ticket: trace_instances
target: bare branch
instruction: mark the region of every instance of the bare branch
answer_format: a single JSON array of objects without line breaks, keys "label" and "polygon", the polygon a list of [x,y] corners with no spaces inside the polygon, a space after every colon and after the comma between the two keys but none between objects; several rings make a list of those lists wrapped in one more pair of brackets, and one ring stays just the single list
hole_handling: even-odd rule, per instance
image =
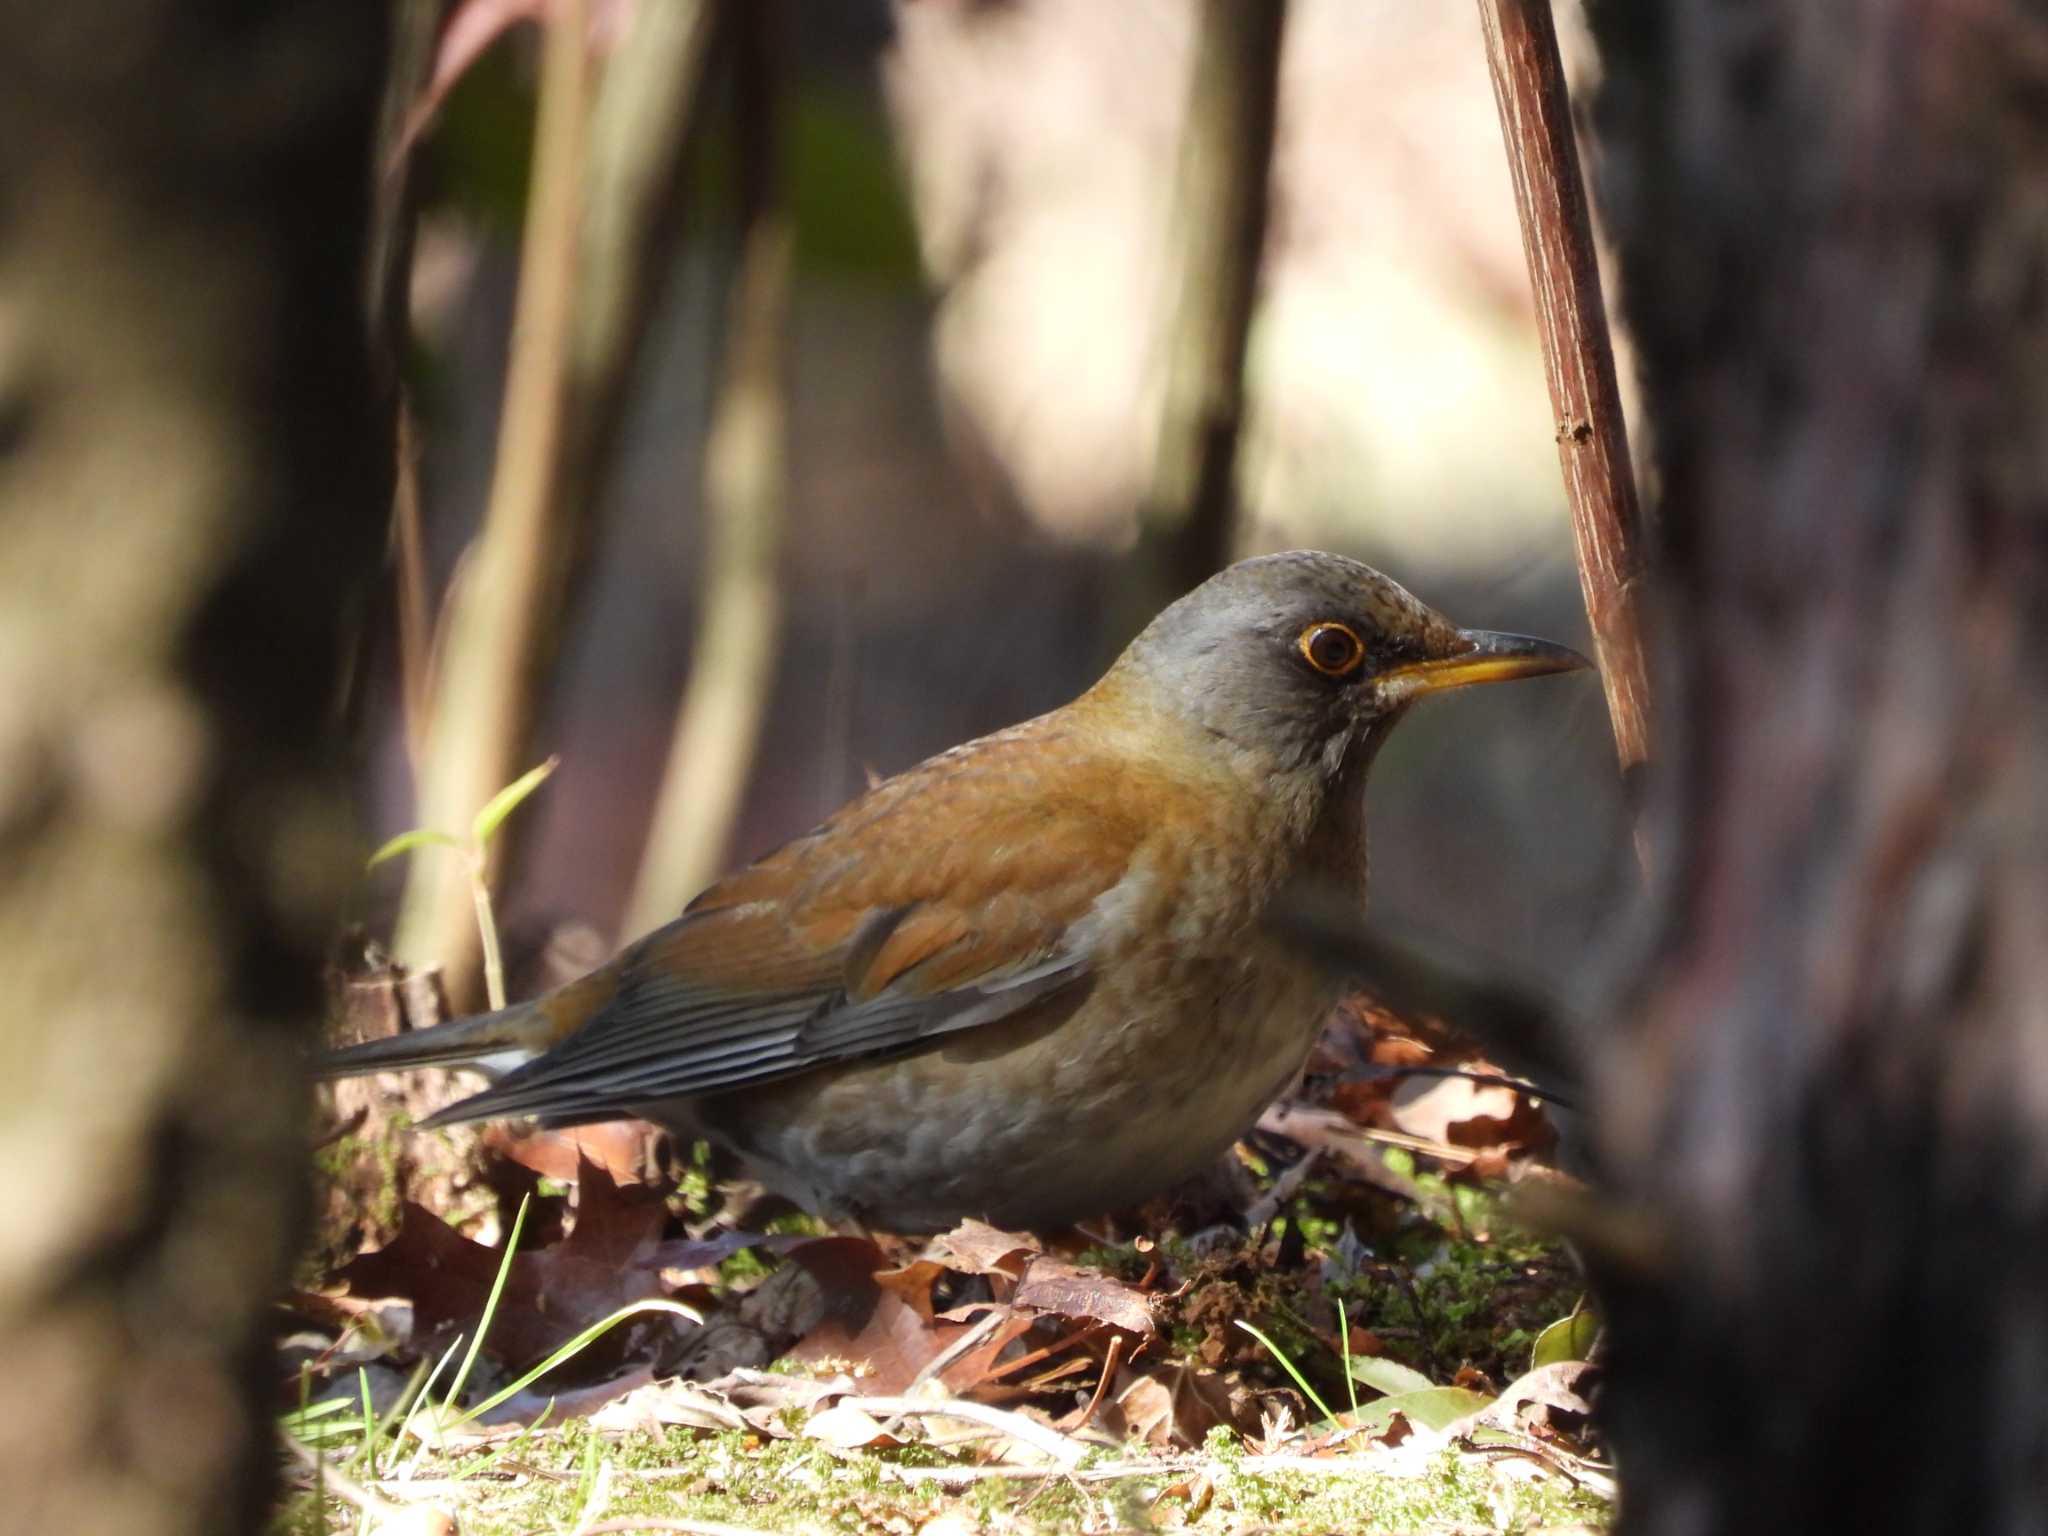
[{"label": "bare branch", "polygon": [[1550,0],[1478,0],[1488,57],[1533,287],[1559,453],[1572,518],[1582,586],[1622,769],[1634,795],[1649,754],[1651,705],[1638,604],[1644,566],[1639,506],[1603,302],[1597,259]]},{"label": "bare branch", "polygon": [[[673,244],[679,178],[712,9],[693,0],[635,7],[631,30],[612,52],[594,103],[587,106],[585,5],[577,0],[550,13],[533,193],[498,465],[483,540],[463,585],[438,669],[434,742],[420,792],[419,825],[460,827],[531,759],[541,686],[583,566],[591,511],[600,500],[624,390]],[[421,863],[408,890],[396,948],[413,964],[439,964],[458,1009],[476,1000],[479,956],[471,893],[463,871]],[[494,847],[493,878],[516,854],[517,832]]]}]

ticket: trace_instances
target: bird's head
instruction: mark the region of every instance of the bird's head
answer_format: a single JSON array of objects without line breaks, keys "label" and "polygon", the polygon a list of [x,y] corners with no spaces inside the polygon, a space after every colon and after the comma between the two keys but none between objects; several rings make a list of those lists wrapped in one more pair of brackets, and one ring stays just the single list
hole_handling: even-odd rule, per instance
[{"label": "bird's head", "polygon": [[1545,640],[1457,627],[1386,576],[1360,562],[1320,551],[1293,551],[1244,560],[1219,573],[1165,609],[1135,639],[1106,680],[1120,689],[1139,686],[1148,707],[1169,711],[1274,771],[1301,769],[1327,780],[1362,762],[1358,746],[1370,746],[1417,698],[1453,688],[1583,668],[1590,664],[1578,653]]}]

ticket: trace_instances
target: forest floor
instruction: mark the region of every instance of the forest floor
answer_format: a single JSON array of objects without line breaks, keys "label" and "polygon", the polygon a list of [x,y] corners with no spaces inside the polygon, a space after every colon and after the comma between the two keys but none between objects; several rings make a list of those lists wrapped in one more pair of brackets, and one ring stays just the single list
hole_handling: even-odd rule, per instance
[{"label": "forest floor", "polygon": [[1603,1527],[1614,1487],[1589,1418],[1597,1328],[1567,1253],[1516,1219],[1527,1190],[1557,1191],[1551,1125],[1533,1100],[1508,1088],[1404,1073],[1419,1064],[1484,1068],[1454,1042],[1356,1001],[1335,1019],[1299,1093],[1275,1108],[1213,1180],[1087,1231],[1037,1238],[970,1223],[929,1242],[836,1235],[728,1180],[700,1147],[657,1170],[651,1134],[629,1128],[513,1139],[495,1132],[460,1150],[475,1183],[409,1187],[441,1208],[401,1202],[310,1265],[280,1325],[281,1533],[786,1532],[943,1536],[969,1531],[1458,1532]]}]

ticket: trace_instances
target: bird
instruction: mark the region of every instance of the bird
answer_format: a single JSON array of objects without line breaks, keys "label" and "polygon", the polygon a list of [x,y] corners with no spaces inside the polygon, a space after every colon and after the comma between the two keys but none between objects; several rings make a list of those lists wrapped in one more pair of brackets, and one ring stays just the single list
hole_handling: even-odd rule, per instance
[{"label": "bird", "polygon": [[1342,981],[1265,921],[1286,894],[1310,888],[1362,906],[1366,879],[1364,782],[1378,747],[1418,699],[1448,689],[1588,667],[1579,653],[1539,638],[1459,628],[1376,569],[1334,553],[1300,549],[1235,562],[1160,611],[1089,690],[1051,712],[950,749],[874,785],[820,825],[711,885],[672,922],[636,939],[601,967],[531,1001],[330,1052],[321,1070],[340,1076],[433,1065],[479,1067],[493,1082],[422,1124],[527,1116],[554,1127],[636,1117],[730,1150],[761,1184],[828,1222],[908,1235],[944,1231],[971,1217],[1009,1231],[1054,1231],[1141,1203],[1210,1167],[1300,1071]]}]

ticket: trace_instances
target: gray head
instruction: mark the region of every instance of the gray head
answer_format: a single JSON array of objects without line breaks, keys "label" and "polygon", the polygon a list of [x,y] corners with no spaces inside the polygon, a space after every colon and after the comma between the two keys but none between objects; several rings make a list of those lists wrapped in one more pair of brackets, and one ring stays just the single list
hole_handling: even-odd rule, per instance
[{"label": "gray head", "polygon": [[1564,647],[1531,638],[1458,628],[1380,572],[1352,559],[1320,551],[1293,551],[1245,560],[1222,571],[1161,612],[1130,645],[1109,678],[1143,678],[1151,699],[1279,769],[1314,766],[1334,777],[1357,745],[1372,741],[1420,695],[1451,688],[1586,667],[1584,658]]}]

